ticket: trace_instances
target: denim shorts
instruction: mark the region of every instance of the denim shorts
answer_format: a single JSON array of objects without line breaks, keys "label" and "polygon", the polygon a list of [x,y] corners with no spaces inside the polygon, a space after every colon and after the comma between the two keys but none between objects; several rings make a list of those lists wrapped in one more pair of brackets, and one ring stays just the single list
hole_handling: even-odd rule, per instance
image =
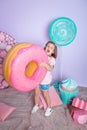
[{"label": "denim shorts", "polygon": [[43,90],[49,90],[50,86],[50,84],[40,84],[40,89]]}]

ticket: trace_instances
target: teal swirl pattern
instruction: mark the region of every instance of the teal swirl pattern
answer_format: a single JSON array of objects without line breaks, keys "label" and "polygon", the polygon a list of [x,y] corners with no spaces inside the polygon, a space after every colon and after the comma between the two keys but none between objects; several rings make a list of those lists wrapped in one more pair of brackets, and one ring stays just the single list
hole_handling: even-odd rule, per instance
[{"label": "teal swirl pattern", "polygon": [[65,17],[61,17],[53,21],[51,25],[49,30],[49,34],[50,38],[56,45],[65,46],[71,43],[72,43],[72,42],[75,38],[76,37],[77,29],[76,24],[69,18]]}]

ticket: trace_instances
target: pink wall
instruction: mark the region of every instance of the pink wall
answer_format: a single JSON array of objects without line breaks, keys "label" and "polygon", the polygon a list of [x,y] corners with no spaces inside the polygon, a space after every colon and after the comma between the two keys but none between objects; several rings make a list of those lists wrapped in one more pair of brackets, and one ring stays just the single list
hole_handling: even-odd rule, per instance
[{"label": "pink wall", "polygon": [[52,21],[59,17],[68,17],[70,18],[76,23],[77,27],[77,36],[74,41],[70,45],[63,47],[58,47],[59,52],[55,68],[53,72],[53,75],[54,79],[60,79],[61,74],[62,72],[62,79],[64,79],[70,77],[77,81],[80,86],[84,86],[87,87],[87,57],[86,59],[87,53],[87,35],[86,37],[87,31],[87,14],[86,16],[87,8],[87,0],[35,0],[13,0],[15,1],[9,0],[0,0],[0,30],[12,35],[16,40],[16,41],[21,42],[27,41],[28,42],[39,44],[42,46],[50,39],[48,33],[49,27]]}]

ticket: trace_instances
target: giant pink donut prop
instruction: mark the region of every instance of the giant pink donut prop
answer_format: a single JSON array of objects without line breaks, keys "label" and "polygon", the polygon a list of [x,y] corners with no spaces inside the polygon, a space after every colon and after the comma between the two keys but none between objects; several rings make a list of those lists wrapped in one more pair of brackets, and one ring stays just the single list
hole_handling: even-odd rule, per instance
[{"label": "giant pink donut prop", "polygon": [[[27,44],[27,47],[20,48],[17,53],[15,57],[13,58],[11,62],[11,66],[10,79],[9,78],[11,85],[12,86],[18,90],[21,91],[26,92],[24,91],[29,91],[37,87],[38,85],[39,84],[40,84],[44,77],[47,71],[44,67],[40,67],[38,64],[42,62],[44,62],[48,63],[48,58],[44,50],[41,46],[34,44],[28,44],[27,42],[26,46]],[[25,75],[25,71],[26,67],[31,61],[35,61],[36,64],[37,62],[37,66],[38,66],[34,73],[31,77],[29,77]],[[5,62],[7,66],[6,58],[5,61]],[[7,56],[7,60],[8,58],[10,54]],[[14,49],[15,45],[14,47],[11,49]],[[5,64],[4,67],[5,68],[6,68]],[[21,44],[22,46],[24,45],[22,44]],[[25,45],[25,43],[23,44]],[[19,44],[18,46],[20,46]]]}]

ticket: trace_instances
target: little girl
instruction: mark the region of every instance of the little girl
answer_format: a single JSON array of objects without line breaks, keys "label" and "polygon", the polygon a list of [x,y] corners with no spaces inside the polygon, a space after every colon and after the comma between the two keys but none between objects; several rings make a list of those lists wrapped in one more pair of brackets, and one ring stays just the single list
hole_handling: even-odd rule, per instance
[{"label": "little girl", "polygon": [[49,63],[48,64],[44,62],[41,62],[39,65],[39,66],[44,67],[47,69],[47,72],[45,77],[41,83],[36,89],[35,87],[35,105],[32,110],[32,113],[35,113],[39,108],[39,107],[38,103],[40,94],[40,89],[43,93],[44,97],[47,104],[47,108],[45,114],[45,116],[50,116],[52,112],[51,104],[50,95],[49,97],[49,92],[50,84],[52,80],[52,77],[51,72],[54,67],[55,63],[55,60],[57,56],[57,47],[52,41],[48,41],[46,44],[46,45],[44,49],[48,57]]}]

